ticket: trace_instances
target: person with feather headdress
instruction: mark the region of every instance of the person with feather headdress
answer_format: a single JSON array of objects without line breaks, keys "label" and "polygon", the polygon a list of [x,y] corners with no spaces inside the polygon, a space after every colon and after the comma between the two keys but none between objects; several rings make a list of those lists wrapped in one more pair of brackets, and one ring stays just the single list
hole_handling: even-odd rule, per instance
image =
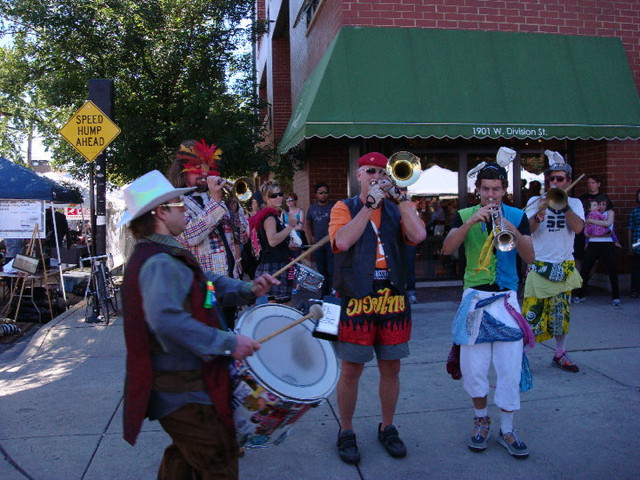
[{"label": "person with feather headdress", "polygon": [[[227,181],[220,176],[219,166],[222,150],[213,144],[209,145],[204,141],[184,140],[175,155],[167,177],[176,188],[187,187],[195,187],[195,191],[185,197],[185,215],[188,222],[183,233],[178,237],[178,241],[192,252],[204,271],[240,279],[242,274],[241,267],[241,245],[245,244],[249,238],[248,221],[241,206],[232,204],[234,200],[225,203],[224,196],[224,188]],[[225,307],[225,316],[229,328],[233,328],[235,313],[235,307]]]}]

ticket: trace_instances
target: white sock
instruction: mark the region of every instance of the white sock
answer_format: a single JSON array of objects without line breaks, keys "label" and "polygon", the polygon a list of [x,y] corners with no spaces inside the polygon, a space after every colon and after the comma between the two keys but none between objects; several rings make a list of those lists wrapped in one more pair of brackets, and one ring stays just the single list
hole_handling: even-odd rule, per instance
[{"label": "white sock", "polygon": [[501,410],[500,413],[501,425],[500,429],[503,434],[508,433],[513,431],[513,424],[514,412],[506,412]]},{"label": "white sock", "polygon": [[475,409],[474,407],[475,416],[479,418],[482,418],[488,416],[488,408],[486,407],[483,409]]},{"label": "white sock", "polygon": [[566,334],[562,334],[555,337],[556,343],[556,357],[562,356],[565,353],[566,349]]}]

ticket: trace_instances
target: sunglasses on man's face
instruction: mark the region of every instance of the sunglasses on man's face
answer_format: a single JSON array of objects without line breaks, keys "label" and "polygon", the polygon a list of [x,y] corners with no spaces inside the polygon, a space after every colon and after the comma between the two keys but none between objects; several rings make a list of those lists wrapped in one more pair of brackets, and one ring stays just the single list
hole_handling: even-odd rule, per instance
[{"label": "sunglasses on man's face", "polygon": [[381,175],[385,174],[386,176],[386,170],[381,168],[382,169],[377,169],[372,167],[370,168],[365,169],[365,172],[370,175],[372,175],[376,173],[378,173]]},{"label": "sunglasses on man's face", "polygon": [[278,192],[274,193],[270,193],[268,197],[274,199],[278,197],[282,197],[284,196],[283,192]]},{"label": "sunglasses on man's face", "polygon": [[562,176],[555,176],[551,175],[553,176],[549,176],[549,179],[552,183],[553,181],[558,182],[564,182],[566,179],[566,177]]}]

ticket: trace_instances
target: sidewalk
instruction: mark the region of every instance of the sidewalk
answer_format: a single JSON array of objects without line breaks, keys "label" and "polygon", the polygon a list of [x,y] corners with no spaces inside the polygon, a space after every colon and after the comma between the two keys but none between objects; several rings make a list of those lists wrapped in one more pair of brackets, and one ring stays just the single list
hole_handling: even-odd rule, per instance
[{"label": "sidewalk", "polygon": [[[240,479],[327,479],[566,479],[637,479],[640,475],[640,440],[638,429],[640,414],[640,300],[624,298],[622,308],[611,307],[608,294],[595,292],[588,301],[574,306],[572,328],[567,345],[573,360],[582,368],[576,375],[550,367],[553,342],[538,346],[528,355],[534,376],[534,389],[522,395],[522,409],[514,418],[517,430],[532,452],[529,459],[522,461],[511,458],[497,442],[498,409],[490,403],[490,414],[497,420],[488,451],[477,455],[466,448],[466,437],[471,433],[473,410],[460,382],[449,378],[444,365],[450,345],[450,326],[458,301],[415,304],[411,356],[403,362],[401,394],[395,422],[408,448],[408,457],[398,460],[387,456],[375,435],[380,416],[375,363],[368,364],[363,375],[354,423],[363,460],[358,467],[346,465],[337,456],[335,444],[338,428],[335,393],[325,402],[304,415],[281,446],[249,451],[240,462]],[[120,317],[110,326],[84,324],[82,303],[40,329],[18,356],[10,350],[0,354],[0,478],[4,480],[153,479],[168,438],[157,422],[146,422],[134,448],[122,440],[122,403],[125,351]]]}]

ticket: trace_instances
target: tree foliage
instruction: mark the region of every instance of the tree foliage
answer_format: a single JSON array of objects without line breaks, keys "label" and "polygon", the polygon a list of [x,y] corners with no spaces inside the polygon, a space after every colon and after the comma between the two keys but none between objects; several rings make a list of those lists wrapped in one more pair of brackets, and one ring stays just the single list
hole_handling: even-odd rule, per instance
[{"label": "tree foliage", "polygon": [[[70,159],[78,172],[86,168],[86,161],[59,136],[58,130],[87,99],[87,83],[90,78],[109,78],[114,80],[114,121],[123,131],[108,150],[108,172],[111,181],[121,182],[130,180],[154,168],[165,172],[174,152],[182,139],[202,138],[223,148],[222,173],[231,176],[256,171],[264,173],[274,156],[270,150],[259,147],[261,136],[257,99],[252,78],[252,64],[249,54],[238,55],[238,47],[257,33],[242,25],[242,20],[250,15],[253,0],[0,0],[1,33],[11,34],[12,42],[0,48],[0,108],[13,113],[11,117],[0,117],[0,147],[15,157],[15,147],[6,147],[12,137],[15,141],[35,127],[52,151],[55,162],[67,164]],[[229,73],[238,74],[240,89],[228,89]]]}]

